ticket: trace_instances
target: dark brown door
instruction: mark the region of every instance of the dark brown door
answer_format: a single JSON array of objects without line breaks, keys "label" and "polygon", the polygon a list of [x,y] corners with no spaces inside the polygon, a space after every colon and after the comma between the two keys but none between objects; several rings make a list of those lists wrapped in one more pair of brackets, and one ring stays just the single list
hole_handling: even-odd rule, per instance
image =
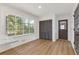
[{"label": "dark brown door", "polygon": [[43,21],[40,21],[39,24],[39,38],[42,39],[48,39],[52,40],[52,20],[47,20]]},{"label": "dark brown door", "polygon": [[59,39],[66,39],[67,41],[68,37],[68,21],[66,20],[59,20],[59,25],[58,23],[59,27]]}]

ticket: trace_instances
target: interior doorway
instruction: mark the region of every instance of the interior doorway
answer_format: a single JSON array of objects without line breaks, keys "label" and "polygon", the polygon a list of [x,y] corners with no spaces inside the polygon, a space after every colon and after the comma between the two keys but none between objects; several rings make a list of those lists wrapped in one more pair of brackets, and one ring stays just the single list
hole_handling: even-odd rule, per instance
[{"label": "interior doorway", "polygon": [[58,25],[59,31],[58,29],[59,35],[58,33],[59,39],[63,39],[67,40],[68,38],[68,20],[60,20],[58,21]]}]

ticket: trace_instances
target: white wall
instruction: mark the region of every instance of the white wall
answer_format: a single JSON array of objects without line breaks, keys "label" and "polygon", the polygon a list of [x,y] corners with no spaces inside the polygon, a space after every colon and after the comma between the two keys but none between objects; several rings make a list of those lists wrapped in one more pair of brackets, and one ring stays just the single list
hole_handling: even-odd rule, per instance
[{"label": "white wall", "polygon": [[[22,11],[11,7],[5,6],[0,4],[0,52],[1,52],[7,49],[14,47],[23,43],[27,42],[38,39],[39,37],[38,32],[38,28],[39,26],[38,23],[39,25],[38,21],[38,17],[35,16]],[[35,29],[34,27],[35,30],[35,33],[34,34],[30,34],[18,36],[8,36],[6,32],[6,16],[9,15],[14,15],[19,16],[25,19],[27,19],[27,18],[35,20],[35,26],[34,24]],[[15,41],[15,42],[14,43],[14,41]],[[10,42],[10,43],[9,44],[9,42]],[[12,42],[13,42],[13,43],[12,44]]]}]

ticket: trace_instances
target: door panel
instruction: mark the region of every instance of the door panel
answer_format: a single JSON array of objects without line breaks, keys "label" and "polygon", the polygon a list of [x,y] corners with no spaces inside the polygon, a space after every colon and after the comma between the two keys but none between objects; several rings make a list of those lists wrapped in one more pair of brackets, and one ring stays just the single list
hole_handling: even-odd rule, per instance
[{"label": "door panel", "polygon": [[68,24],[67,20],[60,20],[58,26],[59,24],[59,39],[68,39]]},{"label": "door panel", "polygon": [[43,21],[40,21],[39,24],[39,38],[42,39],[48,39],[52,40],[52,20],[47,20]]}]

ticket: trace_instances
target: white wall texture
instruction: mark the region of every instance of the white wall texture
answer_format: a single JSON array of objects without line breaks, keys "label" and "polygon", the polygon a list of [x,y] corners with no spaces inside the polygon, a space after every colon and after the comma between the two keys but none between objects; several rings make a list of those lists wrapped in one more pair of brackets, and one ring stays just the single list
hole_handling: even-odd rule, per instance
[{"label": "white wall texture", "polygon": [[[10,48],[17,46],[26,42],[27,42],[38,39],[39,37],[38,30],[39,28],[37,27],[39,27],[38,23],[39,25],[38,21],[38,17],[35,16],[22,11],[11,7],[5,6],[0,4],[0,52],[1,52]],[[35,21],[34,30],[35,28],[35,33],[33,34],[28,34],[17,36],[8,36],[6,32],[6,16],[9,15],[14,15],[19,16],[25,19],[30,18],[28,19],[33,19]]]}]

